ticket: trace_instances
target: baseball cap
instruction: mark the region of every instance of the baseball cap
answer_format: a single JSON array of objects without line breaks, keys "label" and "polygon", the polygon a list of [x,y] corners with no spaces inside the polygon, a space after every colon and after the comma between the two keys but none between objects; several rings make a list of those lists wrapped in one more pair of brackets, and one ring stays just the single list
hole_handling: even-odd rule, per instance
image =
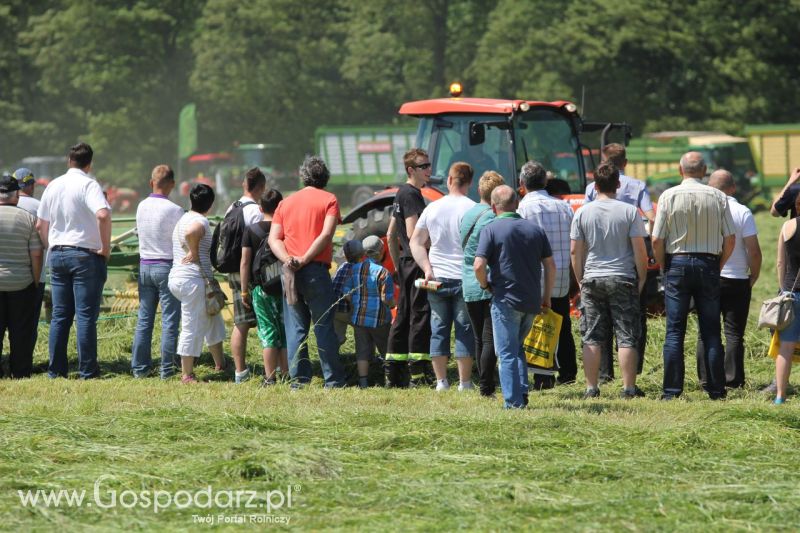
[{"label": "baseball cap", "polygon": [[20,187],[24,187],[33,182],[35,178],[33,172],[27,168],[23,167],[16,170],[13,175],[19,183]]},{"label": "baseball cap", "polygon": [[9,193],[14,191],[18,191],[20,187],[16,179],[11,175],[7,173],[3,173],[2,177],[0,177],[0,193]]},{"label": "baseball cap", "polygon": [[347,241],[344,245],[343,251],[348,262],[358,262],[364,254],[364,250],[361,241],[355,239]]},{"label": "baseball cap", "polygon": [[379,260],[382,258],[384,250],[384,245],[380,238],[374,235],[369,235],[362,242],[363,249],[365,254],[372,259]]}]

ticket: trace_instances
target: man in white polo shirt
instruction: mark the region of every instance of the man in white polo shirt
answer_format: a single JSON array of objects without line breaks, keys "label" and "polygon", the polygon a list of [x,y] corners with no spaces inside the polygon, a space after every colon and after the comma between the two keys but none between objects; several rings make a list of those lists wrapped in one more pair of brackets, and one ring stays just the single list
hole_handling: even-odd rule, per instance
[{"label": "man in white polo shirt", "polygon": [[77,334],[79,373],[81,380],[100,376],[97,360],[97,336],[96,327],[102,296],[102,291],[107,275],[107,262],[110,255],[111,211],[100,186],[89,174],[92,166],[93,150],[87,143],[79,143],[70,149],[68,160],[69,169],[66,174],[53,180],[44,191],[38,211],[37,228],[44,244],[48,246],[53,308],[49,340],[50,359],[48,373],[51,378],[68,376],[67,345],[73,320],[77,315]]},{"label": "man in white polo shirt", "polygon": [[181,302],[169,291],[168,278],[173,263],[172,234],[177,223],[184,213],[183,209],[168,199],[169,195],[175,185],[174,172],[168,165],[158,165],[152,171],[150,185],[153,192],[138,205],[136,216],[136,225],[138,234],[140,262],[138,281],[139,309],[133,344],[131,365],[134,377],[145,377],[150,373],[152,364],[151,347],[153,329],[158,305],[160,300],[162,312],[161,350],[161,378],[166,379],[174,375],[178,363],[176,354],[181,313]]},{"label": "man in white polo shirt", "polygon": [[[716,170],[709,177],[708,185],[726,193],[734,226],[736,239],[733,252],[720,273],[720,309],[723,320],[723,327],[725,339],[725,350],[724,362],[726,386],[730,388],[740,388],[744,386],[745,379],[744,360],[744,336],[750,305],[752,287],[759,277],[762,259],[757,230],[752,212],[745,206],[738,203],[734,196],[736,189],[734,178],[728,170]],[[705,384],[707,380],[706,368],[704,364],[705,350],[702,339],[698,337],[697,349],[698,375],[700,382]]]}]

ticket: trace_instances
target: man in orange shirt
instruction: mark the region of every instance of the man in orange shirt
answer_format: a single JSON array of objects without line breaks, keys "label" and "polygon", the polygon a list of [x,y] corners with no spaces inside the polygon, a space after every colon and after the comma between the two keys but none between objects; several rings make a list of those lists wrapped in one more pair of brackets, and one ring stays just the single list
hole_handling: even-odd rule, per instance
[{"label": "man in orange shirt", "polygon": [[[291,305],[284,297],[284,312],[289,368],[293,388],[299,388],[309,383],[313,374],[308,355],[307,340],[310,327],[313,322],[319,356],[326,387],[344,387],[345,373],[339,357],[339,346],[333,323],[334,292],[329,272],[333,249],[332,241],[340,216],[338,201],[334,195],[323,190],[330,179],[330,172],[321,158],[314,156],[305,159],[299,174],[306,187],[282,200],[274,214],[268,243],[276,257],[284,263],[284,274],[293,275],[296,297]],[[284,278],[284,291],[291,290],[292,283]]]}]

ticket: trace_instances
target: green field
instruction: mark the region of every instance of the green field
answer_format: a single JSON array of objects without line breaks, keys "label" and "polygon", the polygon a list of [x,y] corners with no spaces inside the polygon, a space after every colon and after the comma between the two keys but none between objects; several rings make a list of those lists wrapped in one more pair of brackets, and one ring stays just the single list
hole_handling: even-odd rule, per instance
[{"label": "green field", "polygon": [[[477,394],[437,393],[427,390],[323,390],[319,384],[295,393],[285,385],[261,390],[256,382],[233,386],[232,376],[214,373],[207,353],[198,374],[209,382],[191,387],[154,378],[136,381],[128,376],[134,318],[101,321],[99,341],[104,379],[84,383],[74,379],[51,381],[41,374],[27,381],[0,380],[0,506],[3,530],[196,530],[209,515],[218,529],[262,528],[265,515],[281,517],[296,529],[397,530],[677,530],[797,530],[800,526],[800,473],[793,455],[800,447],[800,403],[793,396],[785,406],[775,407],[757,390],[772,379],[772,361],[765,356],[768,334],[751,327],[747,339],[747,388],[731,392],[727,401],[710,403],[699,389],[694,370],[695,325],[687,335],[687,394],[675,402],[659,403],[662,368],[663,319],[651,318],[645,370],[640,382],[647,399],[619,401],[620,381],[604,386],[600,400],[581,401],[583,383],[531,395],[530,410],[506,413],[501,402],[481,399]],[[779,221],[759,215],[765,262],[754,303],[775,290],[774,251]],[[82,506],[23,506],[18,491],[85,490]],[[210,508],[201,505],[182,508],[186,495],[210,488],[217,500]],[[35,358],[38,370],[45,370],[47,326],[43,324]],[[143,499],[154,494],[176,499],[157,511]],[[238,509],[229,498],[231,491],[257,491],[252,502],[245,492]],[[348,341],[343,354],[351,371],[355,366],[352,341]],[[249,362],[259,364],[254,334],[249,346]],[[276,506],[291,489],[292,503]],[[246,524],[224,523],[242,516]]]}]

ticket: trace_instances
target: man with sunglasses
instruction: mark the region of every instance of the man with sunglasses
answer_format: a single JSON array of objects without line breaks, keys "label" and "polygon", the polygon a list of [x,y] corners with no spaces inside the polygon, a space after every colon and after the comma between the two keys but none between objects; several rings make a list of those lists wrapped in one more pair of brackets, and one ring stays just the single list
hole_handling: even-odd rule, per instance
[{"label": "man with sunglasses", "polygon": [[409,239],[426,204],[420,190],[430,181],[431,167],[427,153],[421,149],[416,148],[407,152],[403,159],[408,181],[399,187],[394,202],[387,237],[389,251],[397,271],[399,294],[396,316],[390,330],[386,358],[386,370],[387,385],[391,387],[408,387],[410,381],[416,385],[429,381],[432,371],[430,353],[430,311],[426,292],[414,285],[416,279],[424,278],[424,273],[414,260],[411,251]]}]

